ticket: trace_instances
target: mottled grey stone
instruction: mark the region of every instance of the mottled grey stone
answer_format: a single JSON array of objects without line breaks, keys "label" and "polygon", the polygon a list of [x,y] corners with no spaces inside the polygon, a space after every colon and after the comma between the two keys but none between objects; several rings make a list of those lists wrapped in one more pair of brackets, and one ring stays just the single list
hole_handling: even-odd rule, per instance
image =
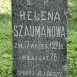
[{"label": "mottled grey stone", "polygon": [[[67,7],[67,0],[12,0],[12,33],[13,51],[13,77],[66,77],[66,65],[67,47],[66,39],[67,35],[67,19],[66,15]],[[22,16],[23,15],[25,16]]]}]

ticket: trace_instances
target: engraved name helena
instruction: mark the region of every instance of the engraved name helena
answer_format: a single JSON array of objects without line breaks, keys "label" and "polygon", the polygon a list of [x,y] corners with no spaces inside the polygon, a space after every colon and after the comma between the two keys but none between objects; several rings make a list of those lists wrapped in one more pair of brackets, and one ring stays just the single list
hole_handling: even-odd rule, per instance
[{"label": "engraved name helena", "polygon": [[28,21],[34,20],[38,21],[39,20],[44,21],[49,20],[54,21],[59,20],[60,21],[61,20],[60,15],[58,11],[54,12],[55,11],[50,11],[46,12],[48,11],[44,11],[42,10],[38,11],[34,10],[36,11],[20,11],[19,16],[21,21],[22,20],[30,20]]}]

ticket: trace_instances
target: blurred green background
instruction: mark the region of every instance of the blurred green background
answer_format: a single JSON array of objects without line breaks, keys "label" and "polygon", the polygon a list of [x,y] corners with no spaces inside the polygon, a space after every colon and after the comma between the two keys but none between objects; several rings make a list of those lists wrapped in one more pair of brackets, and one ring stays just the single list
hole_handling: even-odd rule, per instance
[{"label": "blurred green background", "polygon": [[[12,20],[11,15],[11,0],[0,0],[0,77],[12,77],[12,27],[11,18]],[[68,66],[67,71],[67,77],[77,77],[77,0],[68,0],[68,26],[67,35],[68,33],[67,40],[67,54],[68,52],[67,57],[67,68]]]}]

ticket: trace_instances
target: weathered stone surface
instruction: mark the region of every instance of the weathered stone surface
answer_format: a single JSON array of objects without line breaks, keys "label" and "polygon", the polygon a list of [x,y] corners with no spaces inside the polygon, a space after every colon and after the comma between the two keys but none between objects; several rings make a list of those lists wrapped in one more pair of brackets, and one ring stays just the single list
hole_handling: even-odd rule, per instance
[{"label": "weathered stone surface", "polygon": [[67,46],[66,42],[67,30],[67,22],[66,18],[67,4],[67,0],[12,0],[12,19],[13,43],[13,77],[66,77],[66,64]]}]

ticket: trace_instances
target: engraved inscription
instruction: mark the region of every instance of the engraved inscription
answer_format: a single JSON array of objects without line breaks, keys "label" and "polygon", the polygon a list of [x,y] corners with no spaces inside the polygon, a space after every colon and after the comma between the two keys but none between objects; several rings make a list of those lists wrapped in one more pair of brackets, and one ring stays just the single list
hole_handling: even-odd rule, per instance
[{"label": "engraved inscription", "polygon": [[13,73],[13,77],[66,77],[66,58],[67,46],[66,42],[67,30],[67,18],[66,14],[67,6],[67,0],[12,0],[12,32],[13,40],[12,38],[13,46],[13,68],[15,71],[15,73]]}]

